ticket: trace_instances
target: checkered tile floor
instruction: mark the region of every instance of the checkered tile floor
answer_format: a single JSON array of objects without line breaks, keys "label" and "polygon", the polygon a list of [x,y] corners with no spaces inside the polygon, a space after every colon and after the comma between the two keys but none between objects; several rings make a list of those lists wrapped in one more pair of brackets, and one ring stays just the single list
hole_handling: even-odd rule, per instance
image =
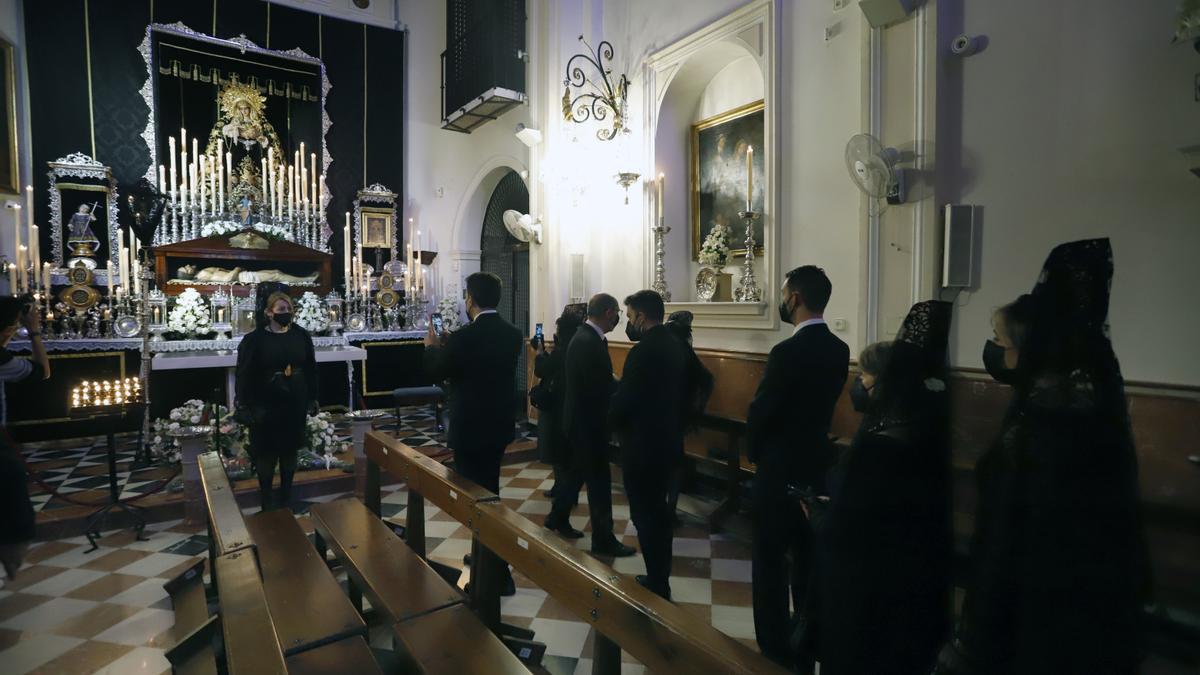
[{"label": "checkered tile floor", "polygon": [[[59,493],[79,501],[95,504],[107,501],[109,493],[107,447],[104,437],[26,444],[24,449],[26,461],[39,478]],[[433,412],[429,406],[402,408],[398,425],[394,409],[387,410],[376,426],[404,439],[407,444],[435,457],[448,455],[444,433],[436,431]],[[136,433],[116,436],[117,478],[120,499],[126,499],[153,491],[175,473],[170,467],[154,466],[133,470],[132,466],[137,444]],[[35,510],[44,513],[71,506],[70,502],[31,482],[30,491]],[[516,443],[535,443],[531,433],[521,428]],[[349,437],[349,422],[338,424],[339,435]]]},{"label": "checkered tile floor", "polygon": [[[7,675],[30,673],[169,673],[163,650],[175,618],[162,584],[207,550],[207,539],[201,530],[172,522],[150,525],[148,542],[134,541],[131,532],[110,532],[99,542],[102,549],[87,555],[84,537],[47,542],[33,547],[17,579],[0,590],[0,669]],[[751,609],[750,554],[747,544],[708,532],[701,524],[689,521],[676,530],[672,592],[676,603],[754,649]],[[552,674],[589,673],[592,636],[587,624],[520,574],[516,574],[517,595],[501,600],[504,621],[532,629],[547,648],[543,665]],[[549,512],[550,503],[543,493],[553,485],[548,466],[527,462],[502,468],[501,499],[537,523]],[[469,530],[430,504],[426,505],[427,548],[430,558],[459,569],[470,546]],[[629,504],[618,483],[613,494],[615,529],[628,544],[636,545],[636,533],[629,519]],[[384,515],[402,523],[408,494],[401,485],[385,486]],[[620,572],[631,575],[645,572],[640,556],[615,560],[602,558]],[[311,504],[346,497],[336,493],[296,504],[297,518],[307,532],[313,530],[306,514]],[[586,533],[590,532],[585,490],[570,522]],[[625,655],[624,673],[641,673],[645,669]],[[590,548],[590,534],[576,543],[584,550]],[[459,583],[465,584],[470,576],[468,567]]]}]

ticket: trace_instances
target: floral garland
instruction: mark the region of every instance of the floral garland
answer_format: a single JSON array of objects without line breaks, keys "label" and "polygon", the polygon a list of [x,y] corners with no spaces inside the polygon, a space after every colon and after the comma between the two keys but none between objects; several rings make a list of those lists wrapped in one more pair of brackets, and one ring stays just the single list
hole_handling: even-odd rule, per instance
[{"label": "floral garland", "polygon": [[170,311],[167,324],[167,331],[187,334],[202,334],[210,332],[211,318],[208,306],[203,296],[194,288],[187,288],[178,297],[174,306]]},{"label": "floral garland", "polygon": [[[197,399],[191,399],[170,411],[168,419],[158,418],[153,425],[153,435],[150,445],[151,455],[157,463],[176,463],[180,461],[181,446],[179,440],[170,436],[170,432],[183,426],[199,425],[204,416],[207,404]],[[215,434],[209,437],[206,448],[207,451],[218,451],[224,456],[236,456],[244,453],[243,447],[246,437],[244,427],[236,422],[226,406],[220,405],[217,413],[221,421],[219,440]]]},{"label": "floral garland", "polygon": [[298,463],[303,468],[323,468],[327,469],[345,466],[344,462],[336,459],[334,455],[345,451],[350,444],[348,440],[338,438],[335,427],[328,412],[320,412],[315,415],[309,415],[306,420],[306,447],[301,450],[298,457]]},{"label": "floral garland", "polygon": [[238,221],[226,220],[224,221],[215,221],[206,224],[201,227],[200,232],[201,237],[233,233],[240,231],[242,227]]},{"label": "floral garland", "polygon": [[320,298],[314,292],[306,291],[302,296],[297,304],[296,323],[307,331],[314,334],[321,333],[329,329],[329,314]]},{"label": "floral garland", "polygon": [[258,222],[251,225],[252,229],[266,236],[285,240],[289,241],[293,241],[293,236],[289,228],[280,225]]},{"label": "floral garland", "polygon": [[438,304],[438,310],[442,317],[444,329],[448,331],[456,330],[460,325],[460,310],[458,301],[455,297],[447,295],[440,300]]},{"label": "floral garland", "polygon": [[731,231],[727,226],[716,222],[703,242],[697,260],[703,265],[714,267],[723,267],[728,259],[730,251],[727,241]]}]

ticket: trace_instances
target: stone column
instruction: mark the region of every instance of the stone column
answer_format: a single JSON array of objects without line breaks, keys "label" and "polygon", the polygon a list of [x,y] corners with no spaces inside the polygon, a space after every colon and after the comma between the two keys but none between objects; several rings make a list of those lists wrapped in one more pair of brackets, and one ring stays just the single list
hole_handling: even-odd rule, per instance
[{"label": "stone column", "polygon": [[373,421],[384,415],[381,411],[369,410],[361,410],[347,413],[345,417],[351,421],[351,436],[353,444],[355,485],[354,494],[360,501],[364,499],[367,477],[367,459],[365,453],[365,434],[372,429]]},{"label": "stone column", "polygon": [[198,456],[206,451],[207,442],[212,430],[209,426],[185,426],[168,432],[168,435],[178,440],[181,446],[182,475],[184,482],[185,506],[185,521],[190,524],[204,524],[208,518],[198,462]]}]

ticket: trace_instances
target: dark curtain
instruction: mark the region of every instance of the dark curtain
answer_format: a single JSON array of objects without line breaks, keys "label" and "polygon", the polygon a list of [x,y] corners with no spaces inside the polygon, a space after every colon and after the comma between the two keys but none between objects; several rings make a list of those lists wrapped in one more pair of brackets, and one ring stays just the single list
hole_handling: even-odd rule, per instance
[{"label": "dark curtain", "polygon": [[[138,49],[152,16],[155,23],[182,23],[194,31],[226,38],[242,35],[258,45],[278,50],[299,49],[324,61],[331,86],[325,106],[332,124],[325,141],[333,160],[326,177],[331,196],[327,214],[331,228],[338,234],[358,189],[378,182],[403,196],[402,119],[404,33],[350,22],[255,0],[89,0],[86,15],[84,0],[25,0],[36,222],[49,222],[47,163],[76,151],[92,155],[92,132],[94,126],[96,160],[111,167],[123,193],[148,170],[150,157],[141,137],[149,111],[139,93],[148,73]],[[48,257],[51,228],[41,227],[43,258]],[[337,234],[329,239],[337,260],[341,258],[341,237]],[[92,110],[88,101],[88,39],[90,39]],[[178,123],[172,127],[160,120],[162,130],[177,134]],[[195,126],[206,134],[213,120]],[[334,265],[335,282],[340,280],[341,265]],[[286,144],[286,128],[276,130]]]}]

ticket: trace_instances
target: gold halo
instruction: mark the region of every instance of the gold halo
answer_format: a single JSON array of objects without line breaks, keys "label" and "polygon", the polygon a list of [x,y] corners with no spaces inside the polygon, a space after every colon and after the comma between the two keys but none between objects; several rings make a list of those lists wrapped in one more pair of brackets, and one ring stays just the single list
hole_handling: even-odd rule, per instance
[{"label": "gold halo", "polygon": [[239,82],[235,80],[224,87],[219,94],[221,110],[227,118],[231,118],[239,102],[246,102],[250,108],[250,113],[253,118],[261,118],[267,99],[259,92],[257,88],[249,84]]}]

